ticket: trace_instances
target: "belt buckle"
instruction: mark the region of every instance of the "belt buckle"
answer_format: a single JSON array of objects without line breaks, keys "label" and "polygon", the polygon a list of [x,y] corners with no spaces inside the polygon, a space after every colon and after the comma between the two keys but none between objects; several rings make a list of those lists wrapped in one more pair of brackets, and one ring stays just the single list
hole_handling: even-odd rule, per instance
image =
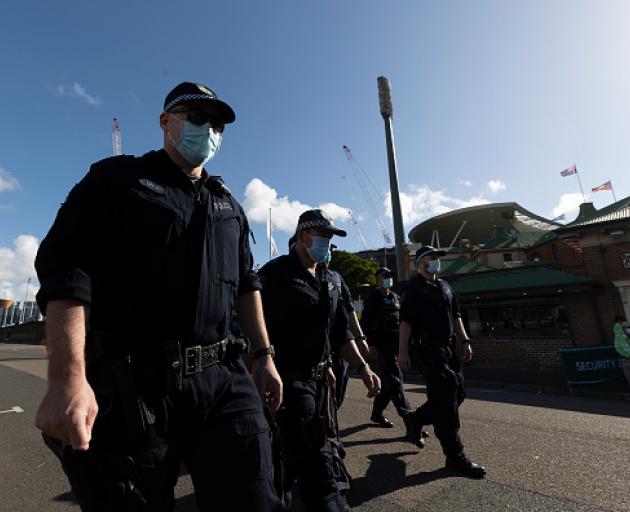
[{"label": "belt buckle", "polygon": [[201,353],[201,345],[190,347],[185,348],[185,360],[184,371],[185,375],[190,375],[195,374],[200,372],[202,368]]}]

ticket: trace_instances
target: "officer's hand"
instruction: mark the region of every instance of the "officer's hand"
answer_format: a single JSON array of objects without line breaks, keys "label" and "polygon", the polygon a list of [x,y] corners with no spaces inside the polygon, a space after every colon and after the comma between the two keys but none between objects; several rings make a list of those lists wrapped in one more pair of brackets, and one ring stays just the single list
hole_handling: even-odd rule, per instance
[{"label": "officer's hand", "polygon": [[274,412],[278,410],[282,402],[283,388],[282,382],[271,356],[265,356],[254,361],[252,371],[252,376],[260,394],[264,404]]},{"label": "officer's hand", "polygon": [[399,367],[402,369],[408,369],[410,366],[410,358],[408,352],[400,352],[397,357]]},{"label": "officer's hand", "polygon": [[368,390],[367,398],[373,398],[380,393],[381,387],[381,382],[378,376],[366,365],[363,368],[361,372],[361,377],[365,386]]},{"label": "officer's hand", "polygon": [[98,407],[94,393],[84,376],[62,380],[58,382],[49,382],[47,393],[44,397],[36,416],[36,426],[44,433],[66,444],[71,445],[74,450],[88,450],[93,426],[98,412]]},{"label": "officer's hand", "polygon": [[327,378],[329,386],[332,387],[335,385],[336,381],[336,377],[332,368],[331,367],[327,367]]},{"label": "officer's hand", "polygon": [[465,343],[464,346],[463,358],[464,362],[470,362],[472,359],[473,353],[472,348],[470,343]]}]

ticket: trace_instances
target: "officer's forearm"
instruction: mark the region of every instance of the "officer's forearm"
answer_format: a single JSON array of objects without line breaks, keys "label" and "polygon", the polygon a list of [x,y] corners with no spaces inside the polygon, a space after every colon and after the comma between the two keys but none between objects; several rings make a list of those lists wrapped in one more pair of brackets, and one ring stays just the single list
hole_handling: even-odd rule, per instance
[{"label": "officer's forearm", "polygon": [[409,354],[409,341],[411,334],[411,324],[406,321],[401,321],[399,329],[399,354]]},{"label": "officer's forearm", "polygon": [[239,297],[237,305],[239,326],[244,335],[248,337],[252,345],[253,351],[269,347],[270,345],[266,328],[264,317],[260,292],[255,291],[245,293]]},{"label": "officer's forearm", "polygon": [[361,355],[353,339],[343,345],[339,350],[339,354],[347,361],[352,369],[356,369],[363,365],[367,365],[366,361]]},{"label": "officer's forearm", "polygon": [[48,368],[48,382],[67,381],[76,378],[85,378],[85,344],[87,307],[82,302],[71,300],[56,300],[48,303],[46,320],[47,340],[47,349],[49,361]]},{"label": "officer's forearm", "polygon": [[357,318],[356,312],[352,311],[348,316],[348,322],[350,330],[355,337],[355,339],[362,338],[363,332]]},{"label": "officer's forearm", "polygon": [[459,340],[462,341],[470,339],[466,332],[463,322],[461,318],[457,318],[455,324],[455,328],[456,334]]}]

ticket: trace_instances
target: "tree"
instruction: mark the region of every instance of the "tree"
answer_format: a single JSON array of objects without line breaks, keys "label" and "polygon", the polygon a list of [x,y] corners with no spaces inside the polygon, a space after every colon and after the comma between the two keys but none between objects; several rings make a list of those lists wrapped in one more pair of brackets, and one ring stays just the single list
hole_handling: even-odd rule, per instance
[{"label": "tree", "polygon": [[330,268],[338,272],[344,279],[346,283],[351,290],[367,284],[372,286],[376,284],[375,273],[379,266],[377,262],[373,260],[367,260],[348,252],[340,250],[335,250],[332,254],[332,259],[330,264]]}]

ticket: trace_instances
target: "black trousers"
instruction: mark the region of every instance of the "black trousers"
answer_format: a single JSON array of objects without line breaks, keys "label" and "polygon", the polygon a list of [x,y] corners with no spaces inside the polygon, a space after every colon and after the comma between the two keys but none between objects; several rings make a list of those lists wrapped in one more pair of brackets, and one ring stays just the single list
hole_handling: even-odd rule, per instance
[{"label": "black trousers", "polygon": [[283,392],[284,400],[283,405],[277,415],[278,424],[285,444],[286,456],[286,491],[289,496],[293,487],[296,484],[306,511],[336,512],[345,510],[345,500],[341,492],[347,487],[349,479],[335,445],[336,436],[333,411],[334,404],[325,381],[290,379],[283,376],[284,387]]},{"label": "black trousers", "polygon": [[332,362],[332,369],[335,376],[335,388],[334,392],[335,398],[336,408],[339,409],[344,401],[348,382],[349,379],[348,372],[349,365],[342,356],[341,356],[335,352],[331,354]]},{"label": "black trousers", "polygon": [[239,358],[209,367],[201,373],[184,378],[181,391],[154,396],[149,389],[142,393],[142,407],[148,427],[143,431],[130,433],[123,412],[125,406],[117,395],[98,396],[99,409],[89,450],[85,452],[75,451],[53,439],[45,437],[45,441],[59,457],[83,512],[169,512],[174,510],[174,489],[183,461],[192,478],[199,511],[228,511],[241,510],[265,512],[282,510],[281,503],[273,486],[273,470],[269,430],[257,390]]},{"label": "black trousers", "polygon": [[461,364],[455,353],[454,344],[436,353],[428,351],[412,357],[413,366],[423,374],[426,383],[427,401],[413,413],[413,421],[423,425],[433,425],[435,433],[441,444],[444,454],[449,458],[463,453],[464,447],[459,434],[460,422],[458,409],[465,397],[463,385],[464,381]]},{"label": "black trousers", "polygon": [[396,354],[393,347],[378,347],[378,374],[381,380],[381,392],[374,398],[373,407],[373,415],[378,416],[382,415],[390,401],[393,403],[399,415],[404,417],[411,412],[411,407],[404,393],[403,384],[403,375],[397,361]]}]

